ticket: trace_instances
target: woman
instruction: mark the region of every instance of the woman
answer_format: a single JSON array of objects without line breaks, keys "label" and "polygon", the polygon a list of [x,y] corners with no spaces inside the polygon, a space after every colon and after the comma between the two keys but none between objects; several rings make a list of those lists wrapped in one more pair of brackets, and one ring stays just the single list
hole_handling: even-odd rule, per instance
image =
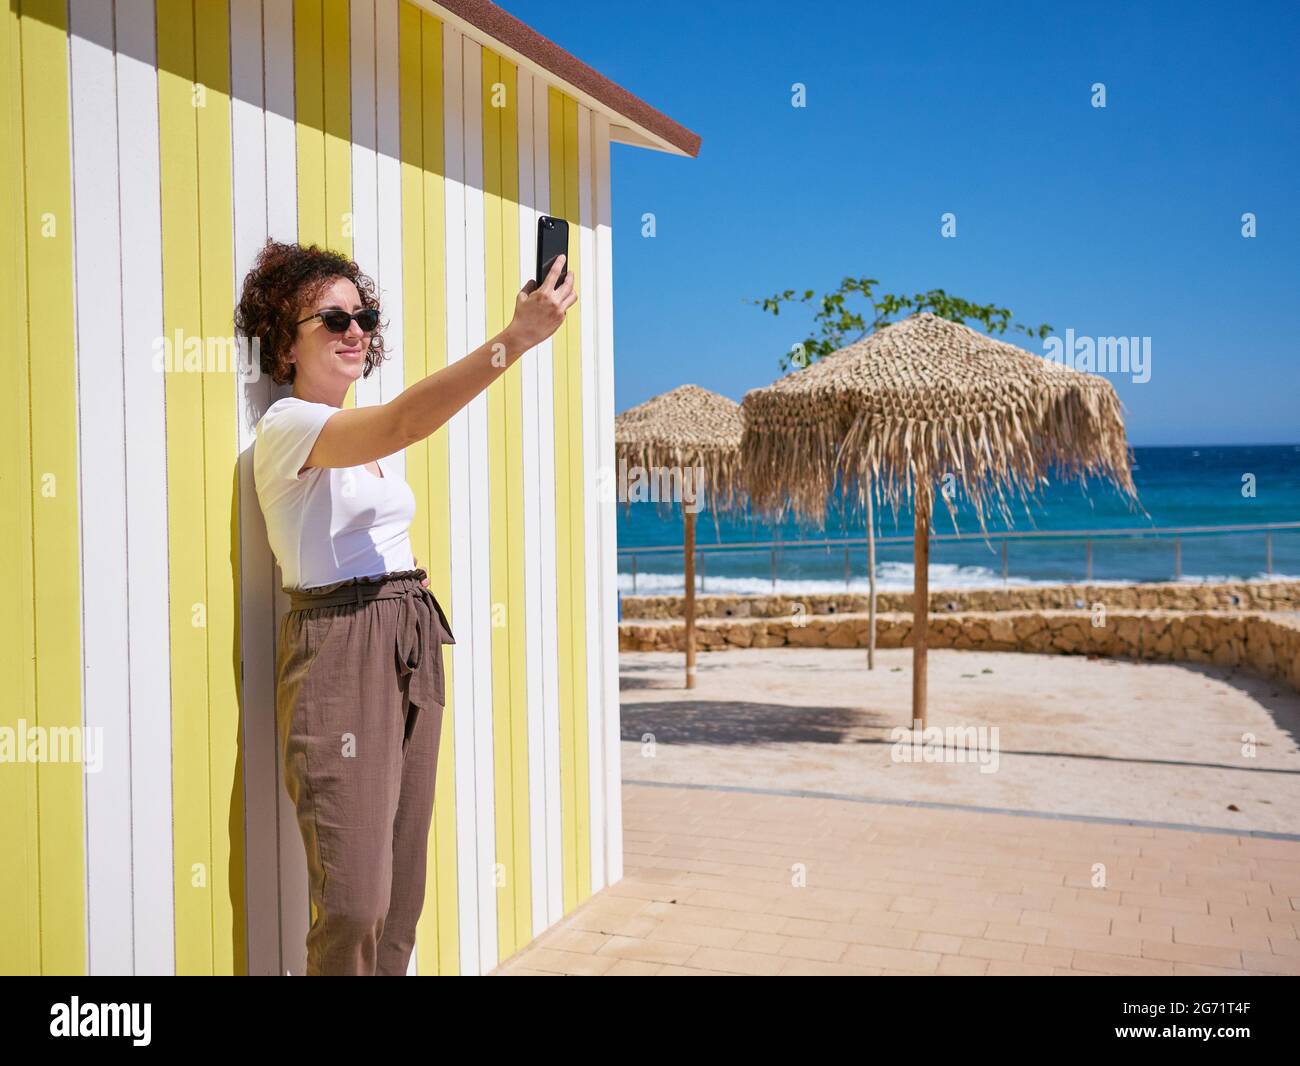
[{"label": "woman", "polygon": [[374,284],[345,256],[318,248],[269,241],[245,280],[234,323],[242,335],[259,340],[261,369],[279,384],[293,383],[292,394],[273,403],[258,424],[254,452],[255,482],[267,529],[291,602],[279,631],[277,654],[277,720],[287,791],[295,806],[306,850],[314,917],[307,938],[307,974],[402,975],[406,972],[425,895],[426,856],[444,704],[443,643],[455,643],[447,619],[413,558],[408,533],[416,504],[409,486],[382,460],[431,435],[527,351],[554,333],[577,298],[573,271],[555,288],[565,257],[559,257],[541,287],[531,280],[518,294],[511,324],[465,357],[422,379],[385,404],[341,410],[349,386],[380,363],[385,351]]}]

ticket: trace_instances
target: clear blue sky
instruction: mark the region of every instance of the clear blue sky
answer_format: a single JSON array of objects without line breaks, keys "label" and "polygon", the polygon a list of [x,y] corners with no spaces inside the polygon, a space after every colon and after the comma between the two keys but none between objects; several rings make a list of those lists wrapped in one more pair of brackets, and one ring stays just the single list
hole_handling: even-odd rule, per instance
[{"label": "clear blue sky", "polygon": [[[1050,323],[1059,334],[1151,337],[1151,377],[1145,384],[1114,374],[1134,445],[1300,442],[1300,224],[1295,199],[1300,183],[1299,3],[995,5],[913,2],[897,5],[681,2],[572,4],[503,0],[507,10],[703,138],[697,160],[619,145],[612,148],[617,409],[688,381],[736,398],[779,377],[778,355],[807,334],[812,312],[799,307],[776,318],[744,302],[790,288],[829,291],[846,275],[876,277],[882,290],[911,293],[932,288],[1009,307],[1020,321]],[[958,237],[941,238],[940,215],[956,213]],[[1244,212],[1256,213],[1258,237],[1240,236]],[[794,82],[807,85],[807,108],[790,106]],[[1106,109],[1089,104],[1094,82],[1106,85]],[[640,236],[645,211],[657,219],[657,237]],[[1006,337],[1039,352],[1040,342]]]}]

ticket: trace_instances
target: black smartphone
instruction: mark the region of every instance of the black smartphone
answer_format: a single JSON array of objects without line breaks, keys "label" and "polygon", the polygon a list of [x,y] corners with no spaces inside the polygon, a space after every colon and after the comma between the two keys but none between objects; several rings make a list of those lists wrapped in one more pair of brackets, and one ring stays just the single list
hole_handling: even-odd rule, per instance
[{"label": "black smartphone", "polygon": [[541,214],[538,219],[536,270],[535,280],[539,287],[553,265],[556,257],[562,254],[567,258],[555,285],[556,289],[564,282],[568,271],[568,224],[566,220]]}]

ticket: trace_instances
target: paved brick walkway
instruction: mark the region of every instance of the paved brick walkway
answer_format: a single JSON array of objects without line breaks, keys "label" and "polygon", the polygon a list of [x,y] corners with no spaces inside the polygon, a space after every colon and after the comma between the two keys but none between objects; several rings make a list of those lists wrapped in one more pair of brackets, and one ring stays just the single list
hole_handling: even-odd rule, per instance
[{"label": "paved brick walkway", "polygon": [[[728,790],[626,783],[624,787],[625,875],[494,971],[500,974],[603,974],[1115,975],[1300,974],[1300,840],[1049,817]],[[1107,887],[1092,887],[1100,863]]]}]

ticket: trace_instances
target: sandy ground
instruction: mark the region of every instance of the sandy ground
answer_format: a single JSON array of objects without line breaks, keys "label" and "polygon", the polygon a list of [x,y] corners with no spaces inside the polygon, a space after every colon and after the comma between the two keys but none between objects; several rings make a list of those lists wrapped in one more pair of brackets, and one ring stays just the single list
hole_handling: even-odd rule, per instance
[{"label": "sandy ground", "polygon": [[868,673],[862,649],[737,649],[697,657],[697,688],[683,689],[684,659],[680,653],[622,652],[620,658],[624,780],[758,787],[1290,833],[1300,833],[1300,697],[1287,686],[1232,669],[1205,665],[1141,663],[1079,657],[944,650],[930,652],[928,727],[988,727],[979,752],[945,743],[946,761],[901,760],[893,729],[909,724],[911,657],[908,649],[878,651],[875,670]]}]

